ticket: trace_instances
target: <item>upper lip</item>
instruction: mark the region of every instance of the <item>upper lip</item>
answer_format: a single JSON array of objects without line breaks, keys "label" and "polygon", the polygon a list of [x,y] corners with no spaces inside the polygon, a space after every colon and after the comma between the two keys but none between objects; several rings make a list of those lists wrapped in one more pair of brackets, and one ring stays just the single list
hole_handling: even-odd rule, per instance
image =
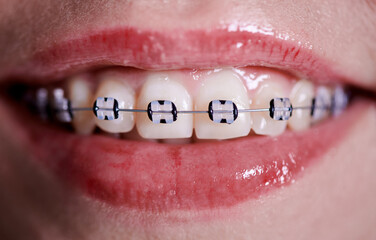
[{"label": "upper lip", "polygon": [[276,34],[271,30],[249,28],[204,30],[176,31],[171,32],[143,31],[128,27],[126,28],[103,30],[76,38],[59,42],[36,53],[26,61],[16,66],[10,66],[0,73],[0,78],[13,78],[22,79],[26,76],[33,81],[37,80],[41,82],[53,79],[60,79],[74,72],[101,66],[126,66],[146,69],[210,68],[228,66],[267,66],[287,70],[304,78],[323,83],[339,81],[353,83],[357,81],[334,70],[332,63],[316,54],[310,44],[305,42],[288,40]]}]

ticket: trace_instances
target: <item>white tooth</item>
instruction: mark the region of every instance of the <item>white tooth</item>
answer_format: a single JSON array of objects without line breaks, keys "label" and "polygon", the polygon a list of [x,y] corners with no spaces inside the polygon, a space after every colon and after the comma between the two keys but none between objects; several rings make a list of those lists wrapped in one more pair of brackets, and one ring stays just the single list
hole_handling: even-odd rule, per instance
[{"label": "white tooth", "polygon": [[[137,101],[137,108],[142,109],[147,109],[148,105],[153,101],[160,100],[168,100],[175,104],[177,111],[192,111],[192,100],[190,95],[186,89],[179,80],[178,76],[174,76],[170,73],[164,72],[159,72],[157,73],[150,73],[147,77],[146,81],[143,86]],[[143,138],[156,139],[183,138],[188,138],[192,136],[193,128],[193,118],[192,114],[177,114],[177,121],[168,124],[158,123],[154,123],[151,121],[146,113],[138,113],[137,116],[136,126],[139,133]]]},{"label": "white tooth", "polygon": [[317,123],[325,119],[329,116],[331,105],[331,90],[327,87],[323,86],[319,86],[316,90],[315,99],[315,107],[313,113],[312,119],[312,123]]},{"label": "white tooth", "polygon": [[[264,109],[270,107],[270,101],[274,98],[284,98],[288,96],[287,88],[283,82],[279,81],[266,80],[260,84],[253,97],[251,107],[253,109]],[[287,121],[280,121],[272,119],[268,111],[264,112],[252,112],[251,114],[253,121],[253,129],[256,134],[264,135],[268,135],[275,136],[283,133],[287,125]]]},{"label": "white tooth", "polygon": [[[106,76],[100,84],[97,91],[95,95],[95,100],[99,97],[109,97],[113,98],[117,100],[119,109],[134,109],[135,103],[135,93],[132,87],[127,84],[124,79],[118,79],[115,77]],[[114,133],[122,133],[131,131],[134,126],[135,118],[134,113],[120,111],[118,119],[112,120],[102,120],[95,118],[96,123],[98,127],[107,132]]]},{"label": "white tooth", "polygon": [[[249,101],[246,89],[242,82],[236,74],[228,70],[223,70],[216,73],[212,73],[203,83],[195,100],[195,111],[208,111],[208,106],[211,101],[216,100],[229,100],[236,104],[238,110],[243,109],[249,109]],[[239,113],[237,118],[232,124],[214,122],[210,119],[208,114],[195,114],[195,131],[197,139],[226,139],[239,137],[248,135],[250,131],[252,123],[250,113]]]},{"label": "white tooth", "polygon": [[291,92],[290,96],[290,100],[292,105],[294,110],[293,110],[292,117],[289,119],[288,124],[289,128],[296,131],[303,130],[309,128],[311,121],[311,109],[307,108],[308,109],[294,109],[298,107],[310,107],[312,104],[312,100],[314,97],[314,85],[310,82],[306,80],[301,80],[295,84]]},{"label": "white tooth", "polygon": [[[83,108],[92,107],[93,99],[93,94],[91,86],[89,82],[82,76],[77,76],[70,80],[68,84],[68,92],[71,103],[72,108]],[[74,111],[73,114],[73,118],[72,123],[74,128],[77,133],[84,135],[88,135],[92,133],[95,128],[95,118],[93,115],[92,111]]]}]

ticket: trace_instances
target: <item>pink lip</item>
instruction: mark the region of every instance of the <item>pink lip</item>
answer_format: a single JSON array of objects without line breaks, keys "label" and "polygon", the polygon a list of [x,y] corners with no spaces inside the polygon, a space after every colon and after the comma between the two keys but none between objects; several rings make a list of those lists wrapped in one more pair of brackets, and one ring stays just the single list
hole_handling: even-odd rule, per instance
[{"label": "pink lip", "polygon": [[[204,143],[189,145],[168,145],[111,139],[103,136],[82,137],[41,125],[38,121],[26,121],[23,116],[12,117],[18,121],[20,130],[26,127],[26,143],[31,153],[66,182],[78,187],[89,195],[114,205],[120,205],[143,210],[167,211],[174,209],[199,209],[231,206],[258,196],[269,189],[291,183],[304,169],[317,160],[346,135],[346,130],[354,121],[361,108],[358,104],[340,118],[329,121],[304,132],[286,132],[278,138],[254,136],[214,143]],[[7,72],[8,76],[19,77],[55,79],[75,71],[99,65],[123,65],[149,69],[189,68],[200,67],[259,65],[275,66],[298,72],[320,82],[344,80],[331,70],[329,63],[315,56],[310,48],[294,44],[271,35],[242,31],[230,32],[226,30],[178,32],[170,33],[144,32],[128,28],[120,30],[109,30],[83,38],[66,41],[35,55],[31,61]]]},{"label": "pink lip", "polygon": [[231,32],[227,29],[183,31],[179,30],[168,32],[142,31],[132,28],[107,30],[79,38],[64,41],[37,53],[27,62],[2,72],[4,77],[15,77],[22,78],[27,75],[31,79],[43,81],[47,79],[57,79],[76,71],[95,66],[111,66],[115,65],[135,67],[145,69],[210,68],[228,66],[270,66],[289,70],[316,81],[325,82],[342,81],[346,79],[333,70],[330,62],[317,56],[309,44],[278,38],[274,32],[240,29]]},{"label": "pink lip", "polygon": [[202,143],[187,145],[173,145],[112,139],[104,136],[83,137],[44,125],[32,117],[25,117],[25,113],[21,113],[13,107],[4,112],[4,106],[0,106],[10,122],[8,125],[13,133],[23,133],[17,137],[19,144],[36,159],[62,179],[68,185],[77,187],[90,196],[116,206],[125,206],[133,209],[155,211],[168,211],[176,209],[189,210],[212,209],[222,207],[229,207],[254,198],[274,188],[288,185],[299,178],[310,165],[318,162],[328,149],[333,149],[345,136],[360,114],[367,105],[358,101],[339,118],[335,118],[303,132],[286,132],[278,137],[253,136],[216,143]]}]

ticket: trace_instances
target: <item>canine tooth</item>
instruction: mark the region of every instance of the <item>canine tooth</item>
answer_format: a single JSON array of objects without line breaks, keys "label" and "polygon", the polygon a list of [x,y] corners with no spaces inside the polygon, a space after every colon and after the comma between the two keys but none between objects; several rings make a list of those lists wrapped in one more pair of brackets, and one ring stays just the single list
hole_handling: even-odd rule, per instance
[{"label": "canine tooth", "polygon": [[[117,79],[113,78],[109,79],[108,75],[100,84],[97,91],[95,95],[95,99],[102,98],[107,98],[108,101],[112,100],[112,99],[117,101],[118,107],[120,109],[134,109],[135,103],[135,93],[132,87],[131,87],[122,79]],[[135,119],[134,113],[128,112],[118,112],[118,116],[117,119],[111,120],[100,120],[96,116],[95,121],[98,127],[107,132],[114,133],[122,133],[131,131],[134,126]]]},{"label": "canine tooth", "polygon": [[[293,108],[302,107],[307,107],[312,105],[312,100],[314,97],[314,85],[310,82],[306,80],[301,80],[295,84],[290,94],[290,98]],[[311,109],[294,109],[291,117],[288,123],[289,128],[296,131],[303,130],[309,128],[311,121]]]},{"label": "canine tooth", "polygon": [[141,90],[137,103],[137,108],[150,110],[148,114],[142,113],[138,113],[137,116],[136,126],[139,133],[143,138],[154,139],[184,138],[188,138],[192,136],[193,126],[193,118],[192,114],[182,114],[176,115],[168,113],[158,113],[159,110],[166,111],[174,110],[174,106],[179,111],[192,111],[192,100],[190,95],[184,86],[179,81],[176,77],[164,72],[158,72],[149,74]]},{"label": "canine tooth", "polygon": [[319,86],[316,90],[312,115],[312,122],[315,123],[319,122],[324,119],[326,119],[329,115],[331,107],[331,92],[329,88],[324,86]]},{"label": "canine tooth", "polygon": [[[251,109],[260,109],[269,108],[271,100],[275,98],[283,98],[289,95],[287,93],[287,88],[282,83],[269,80],[265,80],[259,87],[256,91],[254,96],[252,100]],[[279,121],[272,119],[269,112],[252,112],[251,114],[253,122],[253,129],[255,133],[262,135],[270,135],[275,136],[283,133],[287,125],[287,121]]]},{"label": "canine tooth", "polygon": [[[249,101],[246,89],[239,77],[229,70],[222,70],[211,75],[203,82],[198,94],[197,95],[195,101],[195,111],[208,111],[210,102],[218,100],[228,101],[222,105],[217,102],[215,108],[221,108],[224,110],[232,109],[232,103],[234,103],[238,109],[249,109]],[[226,139],[244,136],[248,135],[250,131],[252,123],[250,113],[238,113],[237,119],[232,123],[233,117],[224,114],[221,116],[213,116],[213,121],[208,114],[195,114],[195,131],[197,139]],[[220,118],[224,119],[228,122],[232,122],[231,124],[215,122]]]},{"label": "canine tooth", "polygon": [[[76,77],[71,79],[68,84],[68,88],[69,98],[71,101],[72,108],[84,108],[92,106],[93,95],[90,84],[82,77]],[[93,115],[91,111],[76,111],[72,114],[74,115],[72,122],[72,124],[76,132],[83,135],[87,135],[92,133],[95,128],[95,120]]]}]

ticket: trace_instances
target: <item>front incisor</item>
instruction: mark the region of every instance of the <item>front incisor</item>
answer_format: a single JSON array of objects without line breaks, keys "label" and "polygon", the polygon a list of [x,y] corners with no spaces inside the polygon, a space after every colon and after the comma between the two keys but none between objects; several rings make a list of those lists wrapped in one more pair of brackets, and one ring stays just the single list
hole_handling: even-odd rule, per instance
[{"label": "front incisor", "polygon": [[[179,79],[179,75],[171,75],[166,72],[161,72],[159,73],[150,73],[147,78],[141,90],[137,103],[137,108],[146,110],[149,103],[156,100],[168,100],[175,104],[177,111],[192,111],[192,100],[190,94]],[[153,139],[188,138],[192,136],[193,126],[193,118],[192,114],[178,114],[176,121],[168,124],[154,123],[149,119],[147,113],[138,113],[137,116],[136,126],[139,134],[144,138]]]},{"label": "front incisor", "polygon": [[[222,70],[209,76],[204,80],[195,99],[195,110],[199,111],[208,110],[208,104],[214,100],[229,100],[236,104],[238,109],[249,109],[249,102],[247,90],[237,74],[229,70]],[[220,123],[215,123],[210,119],[208,114],[195,114],[195,133],[197,138],[202,139],[226,139],[247,136],[250,131],[252,123],[251,118],[249,113],[239,113],[237,119],[232,124]]]}]

